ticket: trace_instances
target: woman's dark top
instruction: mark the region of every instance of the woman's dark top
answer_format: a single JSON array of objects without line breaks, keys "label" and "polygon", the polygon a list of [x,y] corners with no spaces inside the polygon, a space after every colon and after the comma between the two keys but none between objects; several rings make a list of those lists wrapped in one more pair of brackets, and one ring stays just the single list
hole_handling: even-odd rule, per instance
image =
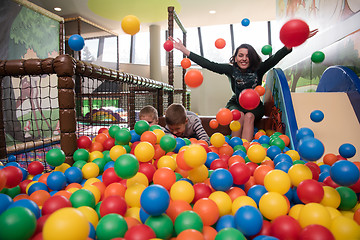
[{"label": "woman's dark top", "polygon": [[252,110],[247,110],[241,107],[239,103],[239,96],[242,90],[250,88],[254,88],[258,85],[262,85],[262,79],[265,73],[273,67],[283,58],[292,51],[284,47],[260,64],[258,69],[254,71],[247,69],[246,72],[242,72],[235,62],[235,65],[220,63],[213,62],[194,53],[190,51],[189,59],[196,63],[200,66],[216,73],[220,74],[224,74],[228,77],[232,90],[234,94],[227,103],[226,108],[231,110],[236,109],[245,113],[252,112],[255,116],[256,120],[261,119],[264,114],[263,104],[261,101],[258,107]]}]

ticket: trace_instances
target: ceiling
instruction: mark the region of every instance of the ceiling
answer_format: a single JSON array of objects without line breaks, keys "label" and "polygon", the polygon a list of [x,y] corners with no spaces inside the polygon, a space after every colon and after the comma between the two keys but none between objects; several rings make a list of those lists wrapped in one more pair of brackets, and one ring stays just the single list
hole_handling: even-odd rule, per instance
[{"label": "ceiling", "polygon": [[[138,17],[141,23],[141,27],[140,31],[148,31],[149,26],[153,24],[161,26],[162,29],[167,29],[168,6],[174,6],[177,14],[180,20],[185,28],[212,25],[231,24],[240,23],[242,19],[247,18],[251,21],[266,21],[276,19],[276,0],[255,0],[251,1],[247,0],[31,0],[29,1],[43,8],[64,18],[77,17],[82,17],[100,26],[119,34],[124,34],[121,28],[121,20],[128,15],[134,15]],[[53,7],[59,7],[63,10],[57,13]],[[209,14],[210,10],[215,10],[217,13]],[[176,29],[176,24],[173,25]]]}]

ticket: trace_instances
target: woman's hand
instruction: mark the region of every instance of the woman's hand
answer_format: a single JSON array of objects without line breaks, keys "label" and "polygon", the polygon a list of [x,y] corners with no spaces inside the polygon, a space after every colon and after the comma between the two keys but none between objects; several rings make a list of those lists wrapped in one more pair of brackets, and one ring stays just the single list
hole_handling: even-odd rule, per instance
[{"label": "woman's hand", "polygon": [[169,40],[171,40],[173,42],[174,48],[181,51],[184,55],[189,56],[190,52],[183,44],[181,40],[178,37],[177,41],[172,37],[170,35]]}]

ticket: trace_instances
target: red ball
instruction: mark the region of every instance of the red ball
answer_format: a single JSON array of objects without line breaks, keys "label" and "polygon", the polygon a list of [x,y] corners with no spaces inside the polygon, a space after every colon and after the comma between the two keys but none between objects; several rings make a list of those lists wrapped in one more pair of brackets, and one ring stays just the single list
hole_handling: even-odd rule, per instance
[{"label": "red ball", "polygon": [[221,108],[216,115],[216,119],[220,125],[229,125],[233,119],[233,115],[231,111],[229,109],[225,108]]},{"label": "red ball", "polygon": [[125,232],[124,238],[128,240],[136,240],[149,239],[156,238],[155,232],[154,232],[152,228],[144,224],[141,224],[137,225],[130,227],[126,233]]},{"label": "red ball", "polygon": [[249,179],[251,175],[251,171],[249,167],[244,163],[240,162],[236,163],[235,163],[230,166],[229,171],[233,177],[233,180],[234,184],[241,185],[246,183]]},{"label": "red ball", "polygon": [[298,239],[301,240],[306,240],[310,239],[319,240],[335,240],[335,238],[329,229],[321,225],[316,224],[312,224],[305,227],[301,231]]},{"label": "red ball", "polygon": [[28,173],[34,176],[40,174],[44,171],[44,165],[39,161],[35,161],[31,162],[28,166]]},{"label": "red ball", "polygon": [[287,215],[283,215],[276,218],[271,222],[271,236],[273,236],[279,239],[282,239],[297,240],[299,236],[302,229],[298,221],[292,217]]},{"label": "red ball", "polygon": [[78,148],[89,149],[91,145],[92,141],[91,141],[90,137],[86,136],[82,136],[78,138],[77,141]]},{"label": "red ball", "polygon": [[167,40],[163,45],[164,49],[169,52],[170,51],[173,49],[173,42],[171,40]]},{"label": "red ball", "polygon": [[292,19],[284,24],[280,30],[280,39],[283,44],[287,47],[295,47],[300,45],[306,41],[308,37],[310,32],[309,27],[305,21],[298,19]]},{"label": "red ball", "polygon": [[239,96],[239,102],[240,106],[247,110],[251,110],[256,108],[259,105],[260,101],[260,97],[258,93],[255,90],[251,89],[246,89],[242,91]]},{"label": "red ball", "polygon": [[43,205],[42,208],[42,215],[44,215],[51,214],[59,209],[67,207],[72,207],[72,204],[69,199],[64,196],[60,195],[54,195],[46,200]]},{"label": "red ball", "polygon": [[210,120],[209,124],[210,128],[215,129],[219,126],[219,124],[217,120],[215,119],[211,119],[213,120]]},{"label": "red ball", "polygon": [[191,61],[187,58],[183,58],[181,62],[181,67],[182,65],[183,69],[186,69],[190,67],[191,65]]},{"label": "red ball", "polygon": [[102,128],[101,127],[98,131],[98,134],[102,133],[106,133],[109,129],[105,127]]},{"label": "red ball", "polygon": [[147,178],[149,182],[149,183],[153,181],[153,176],[156,170],[155,166],[151,163],[140,163],[138,172],[140,172],[144,174]]},{"label": "red ball", "polygon": [[[26,188],[29,183],[33,181],[29,179],[27,179],[22,181],[21,181],[19,185],[21,193],[27,194],[26,193]],[[1,183],[1,178],[0,181]],[[1,186],[0,188],[1,190]]]},{"label": "red ball", "polygon": [[2,169],[3,173],[5,173],[6,182],[5,187],[7,188],[11,188],[15,187],[20,184],[21,180],[22,182],[23,176],[22,172],[18,167],[12,166],[8,166]]},{"label": "red ball", "polygon": [[339,187],[341,186],[337,184],[332,180],[331,176],[327,176],[323,181],[323,183],[327,186],[329,186],[335,188]]},{"label": "red ball", "polygon": [[202,72],[196,69],[191,69],[187,71],[184,78],[186,85],[190,87],[191,88],[196,88],[200,86],[202,84],[203,80],[203,76]]},{"label": "red ball", "polygon": [[194,203],[198,200],[202,198],[208,198],[212,192],[211,187],[204,183],[197,183],[193,185],[193,188],[195,193],[194,198],[192,202],[193,203]]},{"label": "red ball", "polygon": [[324,190],[322,186],[318,181],[311,179],[308,179],[304,180],[298,185],[297,190],[297,194],[299,198],[302,202],[306,204],[311,202],[320,203],[323,198],[324,194]]},{"label": "red ball", "polygon": [[228,166],[226,162],[220,159],[215,159],[215,161],[214,159],[210,165],[210,169],[212,170],[215,170],[221,168],[228,169]]},{"label": "red ball", "polygon": [[226,41],[222,38],[218,38],[215,42],[215,47],[219,49],[221,49],[225,47],[226,43]]},{"label": "red ball", "polygon": [[105,198],[102,202],[100,206],[100,213],[101,217],[105,216],[105,215],[113,213],[122,215],[123,217],[125,214],[127,209],[127,205],[125,199],[122,197],[117,195],[113,195]]},{"label": "red ball", "polygon": [[103,172],[102,179],[102,180],[106,187],[112,183],[119,182],[122,180],[116,173],[114,169],[115,168],[108,168]]},{"label": "red ball", "polygon": [[114,145],[115,147],[115,139],[111,137],[109,137],[103,142],[102,146],[103,144],[103,148],[104,152],[106,150],[110,150]]},{"label": "red ball", "polygon": [[240,120],[241,116],[241,112],[239,110],[235,109],[231,110],[231,112],[233,116],[233,120]]},{"label": "red ball", "polygon": [[[44,225],[46,221],[50,215],[51,214],[46,214],[48,215],[43,215],[39,218],[37,219],[35,232],[34,232],[33,236],[37,235],[37,234],[42,232],[43,228]],[[34,239],[33,237],[32,239]]]}]

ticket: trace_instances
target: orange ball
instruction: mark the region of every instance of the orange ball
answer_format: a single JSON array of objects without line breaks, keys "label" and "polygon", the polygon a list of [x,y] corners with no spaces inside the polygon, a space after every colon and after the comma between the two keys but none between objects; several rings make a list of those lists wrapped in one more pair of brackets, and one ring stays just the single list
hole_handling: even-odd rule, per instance
[{"label": "orange ball", "polygon": [[226,144],[225,144],[219,148],[219,154],[221,155],[232,156],[233,152],[234,152],[232,147],[230,145]]},{"label": "orange ball", "polygon": [[153,158],[156,160],[160,158],[165,155],[166,151],[165,153],[165,149],[164,151],[159,144],[155,144],[154,146],[155,154]]},{"label": "orange ball", "polygon": [[360,208],[358,209],[354,212],[353,218],[355,222],[356,221],[359,226],[360,224]]},{"label": "orange ball", "polygon": [[336,155],[331,153],[328,153],[323,156],[323,160],[324,164],[325,164],[332,166],[337,160],[338,162],[338,159]]},{"label": "orange ball", "polygon": [[73,188],[76,188],[81,189],[82,187],[82,185],[78,183],[71,183],[65,187],[65,191],[66,190]]},{"label": "orange ball", "polygon": [[258,96],[263,96],[265,93],[265,88],[263,86],[259,85],[257,86],[256,86],[254,90],[260,95]]},{"label": "orange ball", "polygon": [[16,195],[13,199],[13,202],[15,202],[19,200],[25,199],[29,199],[29,196],[26,194],[20,194]]},{"label": "orange ball", "polygon": [[253,186],[257,184],[255,180],[254,176],[250,176],[249,180],[244,184],[244,189],[245,193],[247,193],[249,189]]},{"label": "orange ball", "polygon": [[92,141],[89,151],[90,152],[98,151],[101,152],[103,151],[103,147],[102,143],[95,141],[93,143]]},{"label": "orange ball", "polygon": [[114,183],[112,183],[107,186],[104,192],[104,199],[109,196],[114,196],[112,195],[120,196],[124,197],[125,195],[126,188],[123,184],[116,182]]},{"label": "orange ball", "polygon": [[197,200],[194,205],[193,207],[193,211],[197,213],[201,218],[204,225],[208,225],[208,226],[212,225],[217,222],[217,221],[219,217],[219,210],[217,204],[212,200],[208,198],[202,198],[198,200]]},{"label": "orange ball", "polygon": [[246,194],[244,190],[238,187],[232,187],[227,191],[226,192],[232,200],[233,201],[237,198],[241,196],[246,196]]},{"label": "orange ball", "polygon": [[290,140],[288,136],[286,135],[279,135],[278,137],[284,141],[285,145],[285,146],[289,146],[290,142]]},{"label": "orange ball", "polygon": [[133,217],[124,217],[124,219],[126,222],[128,226],[128,230],[129,229],[134,226],[142,224],[135,218]]},{"label": "orange ball", "polygon": [[270,171],[274,169],[273,167],[266,165],[260,165],[255,169],[254,173],[253,177],[254,176],[256,184],[260,185],[264,185],[264,179],[266,174]]},{"label": "orange ball", "polygon": [[47,177],[49,176],[50,172],[49,173],[45,173],[40,176],[38,180],[38,182],[43,182],[41,183],[47,184]]},{"label": "orange ball", "polygon": [[104,133],[100,133],[95,137],[95,141],[101,143],[102,145],[107,138],[108,140],[108,135]]},{"label": "orange ball", "polygon": [[183,69],[186,69],[190,67],[191,65],[191,61],[187,58],[183,58],[181,62],[181,65]]},{"label": "orange ball", "polygon": [[215,119],[211,119],[213,120],[210,120],[209,124],[210,128],[215,129],[219,126],[219,124],[217,120]]},{"label": "orange ball", "polygon": [[229,168],[232,164],[239,162],[245,163],[245,162],[244,158],[238,155],[235,155],[231,156],[228,160],[228,164]]},{"label": "orange ball", "polygon": [[153,183],[156,184],[163,186],[165,189],[170,190],[171,186],[176,182],[176,176],[175,172],[171,170],[172,169],[165,167],[163,167],[156,170],[153,176]]},{"label": "orange ball", "polygon": [[183,170],[187,171],[192,169],[193,168],[189,166],[185,161],[183,155],[184,157],[185,150],[182,150],[177,154],[176,159],[177,167]]},{"label": "orange ball", "polygon": [[265,135],[265,133],[261,131],[259,131],[255,134],[254,138],[258,140],[261,136]]},{"label": "orange ball", "polygon": [[226,45],[226,41],[222,38],[218,38],[215,42],[215,46],[216,48],[221,49],[225,47]]},{"label": "orange ball", "polygon": [[43,204],[47,199],[51,197],[50,193],[44,190],[36,190],[38,191],[34,191],[30,196],[29,199],[33,201],[39,206],[43,206]]},{"label": "orange ball", "polygon": [[54,194],[54,196],[57,195],[63,196],[70,200],[70,198],[72,194],[72,193],[66,190],[61,190],[57,192]]},{"label": "orange ball", "polygon": [[216,115],[216,119],[220,125],[229,125],[233,119],[233,117],[232,113],[229,109],[225,108],[221,108]]},{"label": "orange ball", "polygon": [[214,240],[218,232],[212,227],[210,226],[204,226],[203,229],[203,235],[205,240]]},{"label": "orange ball", "polygon": [[166,211],[166,214],[170,217],[173,222],[175,222],[176,217],[181,213],[185,211],[192,210],[191,204],[184,200],[171,200],[168,207]]},{"label": "orange ball", "polygon": [[187,229],[179,233],[175,240],[186,240],[193,239],[200,240],[204,240],[204,237],[202,233],[196,230],[192,229]]},{"label": "orange ball", "polygon": [[140,141],[143,142],[145,141],[150,143],[154,146],[155,145],[157,141],[157,137],[156,134],[152,131],[145,131],[145,132],[141,134]]},{"label": "orange ball", "polygon": [[203,80],[203,76],[202,72],[196,69],[191,69],[187,71],[184,78],[186,85],[190,87],[191,88],[196,88],[200,86],[202,84]]}]

